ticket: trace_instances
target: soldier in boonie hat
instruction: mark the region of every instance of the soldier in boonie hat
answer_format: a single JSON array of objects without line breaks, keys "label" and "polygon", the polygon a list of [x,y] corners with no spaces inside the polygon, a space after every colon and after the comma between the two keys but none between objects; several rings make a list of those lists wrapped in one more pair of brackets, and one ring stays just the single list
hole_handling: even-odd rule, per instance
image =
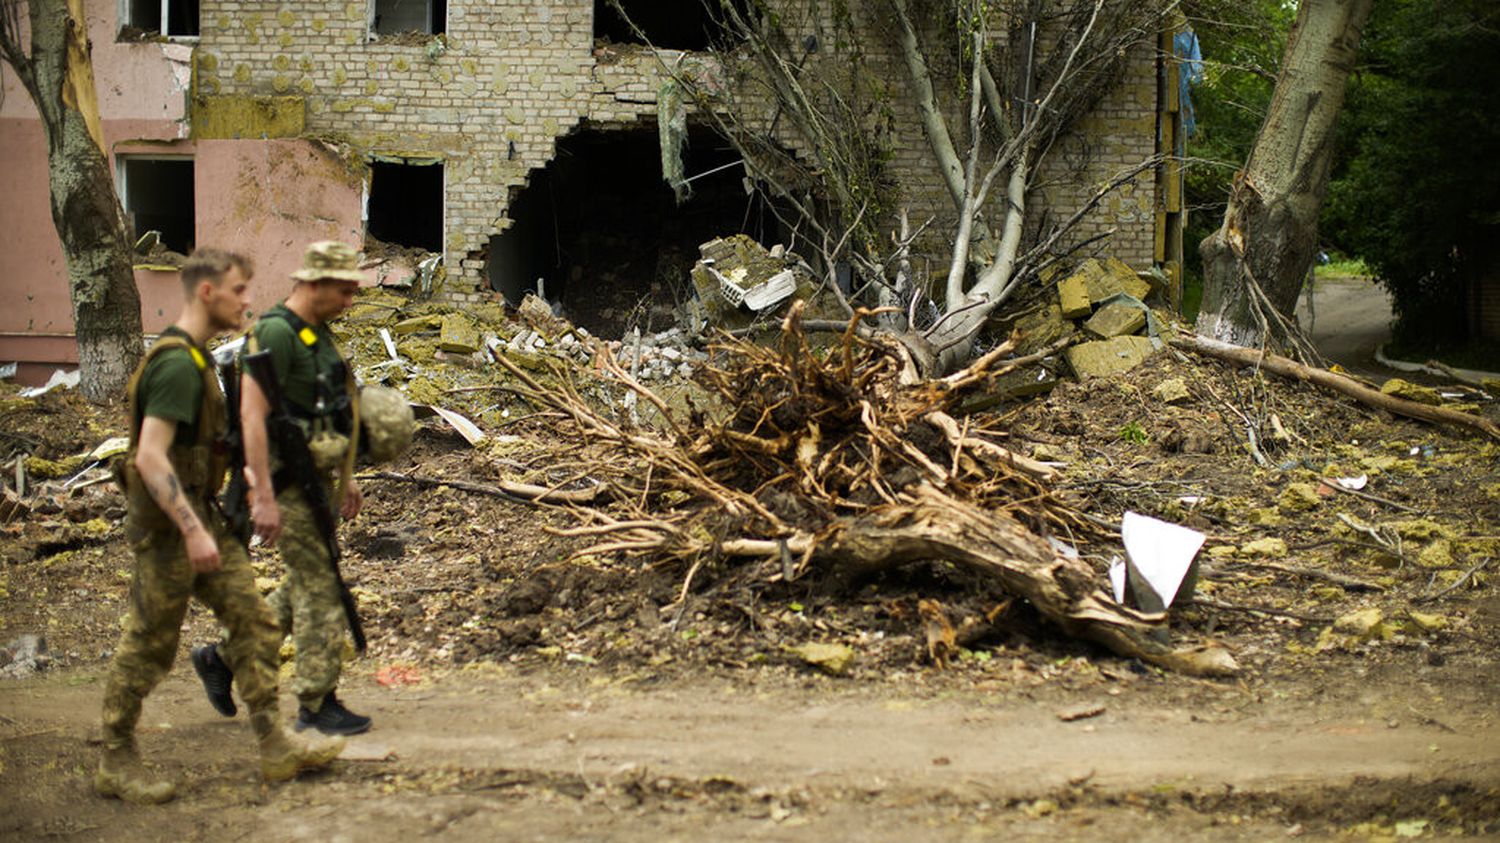
[{"label": "soldier in boonie hat", "polygon": [[[291,274],[296,283],[289,297],[263,313],[246,340],[248,353],[267,352],[284,407],[300,429],[304,446],[271,441],[267,422],[271,409],[265,391],[248,373],[240,379],[245,463],[257,481],[246,497],[253,529],[264,542],[278,545],[287,575],[266,600],[282,632],[291,635],[297,648],[291,688],[300,701],[297,729],[313,728],[330,735],[353,735],[371,728],[371,718],[349,711],[337,695],[345,634],[358,628],[342,603],[347,591],[333,563],[331,538],[322,527],[337,518],[354,519],[363,499],[351,469],[358,444],[360,415],[353,377],[327,324],[350,307],[364,274],[358,270],[358,250],[338,241],[319,241],[307,246],[302,267]],[[209,666],[199,672],[213,707],[228,716],[234,711],[229,691],[231,675],[217,652],[220,645],[208,645],[195,651],[195,662]],[[313,464],[313,479],[304,484],[290,464],[305,459]],[[321,499],[326,511],[315,511]]]}]

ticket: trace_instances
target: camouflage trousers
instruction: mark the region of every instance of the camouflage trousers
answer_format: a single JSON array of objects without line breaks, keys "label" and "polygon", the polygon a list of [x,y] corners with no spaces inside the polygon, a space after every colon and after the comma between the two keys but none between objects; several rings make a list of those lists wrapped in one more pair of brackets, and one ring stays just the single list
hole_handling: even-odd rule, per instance
[{"label": "camouflage trousers", "polygon": [[130,608],[110,666],[103,703],[103,731],[106,750],[130,745],[145,697],[171,669],[178,646],[181,629],[190,597],[196,597],[213,611],[218,621],[232,633],[232,643],[227,643],[220,653],[235,675],[242,698],[255,719],[277,718],[277,671],[279,636],[273,616],[257,590],[246,551],[230,533],[220,514],[195,502],[194,509],[206,528],[212,530],[220,552],[221,569],[210,573],[195,573],[187,559],[183,537],[175,528],[147,531],[128,523],[127,532],[135,556]]},{"label": "camouflage trousers", "polygon": [[[330,563],[328,550],[310,505],[300,489],[293,487],[284,490],[276,496],[284,527],[277,543],[285,570],[284,578],[266,600],[283,633],[291,635],[296,651],[292,688],[302,705],[312,711],[320,709],[324,697],[335,688],[341,672],[345,635],[348,623],[339,595],[338,582]],[[329,500],[333,499],[333,490],[325,485]]]}]

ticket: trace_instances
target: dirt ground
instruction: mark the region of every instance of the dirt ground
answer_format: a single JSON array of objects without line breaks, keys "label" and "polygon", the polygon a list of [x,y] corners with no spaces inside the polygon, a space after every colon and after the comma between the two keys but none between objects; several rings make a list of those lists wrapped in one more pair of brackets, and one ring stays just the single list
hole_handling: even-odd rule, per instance
[{"label": "dirt ground", "polygon": [[[1500,445],[1375,413],[1317,390],[1167,351],[1126,376],[1073,384],[982,418],[1024,453],[1066,465],[1056,493],[1107,524],[1128,509],[1186,524],[1208,534],[1196,604],[1173,610],[1172,636],[1230,650],[1243,668],[1233,680],[1184,678],[1071,639],[1018,604],[943,671],[928,662],[916,600],[938,600],[955,620],[991,610],[1005,595],[956,568],[921,564],[865,582],[756,583],[732,567],[705,565],[682,603],[683,569],[629,559],[568,559],[576,544],[545,531],[573,523],[566,511],[396,480],[366,479],[367,512],[343,530],[347,572],[360,598],[372,648],[349,663],[341,697],[377,722],[330,771],[272,788],[258,783],[247,724],[219,718],[207,705],[185,658],[187,644],[213,637],[211,618],[194,610],[175,672],[148,701],[140,738],[147,757],[183,781],[177,801],[148,810],[91,795],[101,683],[129,586],[118,499],[106,484],[42,498],[29,516],[0,527],[0,644],[27,633],[46,635],[53,661],[46,671],[0,682],[0,839],[141,840],[404,840],[409,838],[591,840],[1380,839],[1445,836],[1500,840],[1500,724],[1496,718],[1500,601],[1493,559],[1500,554]],[[576,469],[556,462],[566,431],[545,417],[509,423],[494,441],[475,449],[435,421],[424,422],[413,451],[388,470],[434,480],[557,482]],[[0,433],[52,461],[89,448],[118,427],[112,416],[59,393],[23,405],[4,393]],[[856,659],[843,675],[824,675],[788,652],[808,641],[846,644]],[[1075,544],[1101,575],[1119,542],[1078,535]],[[1286,436],[1259,441],[1264,467],[1247,452],[1246,425],[1274,418]],[[1318,477],[1366,476],[1363,497],[1319,488]],[[1152,391],[1174,377],[1187,384],[1188,400],[1166,405]],[[268,587],[280,569],[272,553],[255,552]]]}]

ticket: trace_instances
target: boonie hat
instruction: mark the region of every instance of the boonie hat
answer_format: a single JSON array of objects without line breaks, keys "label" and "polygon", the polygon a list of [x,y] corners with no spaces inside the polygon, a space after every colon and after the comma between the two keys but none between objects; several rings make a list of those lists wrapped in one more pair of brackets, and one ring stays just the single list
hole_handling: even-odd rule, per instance
[{"label": "boonie hat", "polygon": [[357,251],[347,244],[337,241],[319,241],[311,244],[306,249],[302,268],[293,272],[291,277],[298,281],[314,282],[324,280],[336,280],[362,282],[366,280],[366,275],[357,269],[358,257]]}]

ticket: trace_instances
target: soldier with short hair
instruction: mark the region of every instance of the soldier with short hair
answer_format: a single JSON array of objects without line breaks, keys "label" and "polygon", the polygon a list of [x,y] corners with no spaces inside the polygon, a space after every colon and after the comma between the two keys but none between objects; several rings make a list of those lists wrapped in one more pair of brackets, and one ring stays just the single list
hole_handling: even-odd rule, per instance
[{"label": "soldier with short hair", "polygon": [[[341,672],[345,631],[353,624],[343,603],[346,594],[333,561],[334,540],[322,527],[333,523],[333,512],[317,513],[313,499],[321,497],[345,519],[356,517],[363,500],[351,472],[357,421],[353,380],[327,323],[349,308],[362,278],[354,248],[336,241],[320,241],[307,247],[303,267],[292,274],[296,286],[287,298],[262,314],[247,339],[247,354],[270,352],[270,368],[282,404],[292,417],[306,446],[299,442],[295,451],[310,454],[321,490],[302,488],[285,445],[278,445],[269,433],[272,405],[266,389],[248,370],[241,380],[241,420],[246,468],[257,478],[271,478],[252,487],[248,503],[254,531],[264,542],[278,544],[286,575],[268,599],[282,632],[292,636],[296,651],[292,688],[300,703],[296,729],[314,728],[329,735],[354,735],[370,729],[371,719],[347,710],[334,692]],[[192,654],[211,704],[222,714],[233,717],[235,707],[230,688],[237,671],[218,652],[220,645],[206,645]]]},{"label": "soldier with short hair", "polygon": [[281,725],[276,685],[279,638],[272,614],[258,592],[245,548],[233,537],[214,500],[225,475],[225,404],[206,344],[214,335],[237,328],[243,321],[252,266],[242,255],[200,248],[181,269],[185,301],[180,317],[153,345],[127,386],[132,442],[117,471],[127,502],[127,535],[135,555],[130,609],[109,669],[103,703],[103,755],[93,784],[100,794],[139,803],[161,803],[175,796],[175,784],[148,771],[139,757],[134,734],[145,697],[171,668],[189,598],[196,597],[208,606],[234,638],[221,657],[241,678],[241,688],[259,744],[262,776],[269,781],[289,780],[302,770],[325,766],[342,751],[342,739],[307,742],[286,734]]}]

